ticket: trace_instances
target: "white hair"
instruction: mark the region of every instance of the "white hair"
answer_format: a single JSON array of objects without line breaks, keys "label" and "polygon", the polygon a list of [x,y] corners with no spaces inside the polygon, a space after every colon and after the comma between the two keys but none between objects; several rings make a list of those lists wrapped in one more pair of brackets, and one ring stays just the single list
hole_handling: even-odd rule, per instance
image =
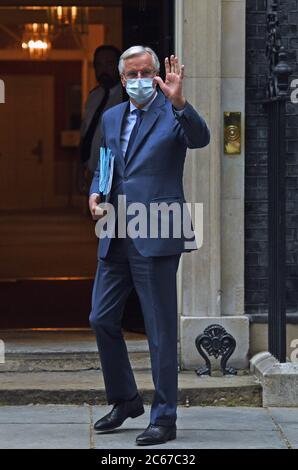
[{"label": "white hair", "polygon": [[121,56],[119,60],[119,64],[118,66],[119,72],[121,75],[124,71],[124,61],[129,58],[135,56],[141,55],[145,53],[149,53],[152,57],[155,70],[158,71],[160,70],[160,63],[158,58],[156,54],[151,48],[143,46],[132,46],[124,52]]}]

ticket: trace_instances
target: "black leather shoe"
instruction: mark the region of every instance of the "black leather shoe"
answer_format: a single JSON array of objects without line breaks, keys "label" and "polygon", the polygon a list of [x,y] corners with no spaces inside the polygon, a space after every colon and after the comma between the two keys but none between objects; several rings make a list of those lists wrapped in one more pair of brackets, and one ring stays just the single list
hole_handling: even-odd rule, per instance
[{"label": "black leather shoe", "polygon": [[134,399],[120,402],[121,403],[115,403],[112,410],[106,415],[97,421],[94,425],[94,430],[99,431],[110,431],[115,429],[121,426],[124,421],[129,417],[131,418],[135,418],[143,414],[145,410],[144,409],[142,399],[139,393]]},{"label": "black leather shoe", "polygon": [[176,424],[170,426],[158,425],[149,424],[146,430],[142,433],[136,438],[136,445],[148,445],[161,444],[167,442],[167,441],[176,439]]}]

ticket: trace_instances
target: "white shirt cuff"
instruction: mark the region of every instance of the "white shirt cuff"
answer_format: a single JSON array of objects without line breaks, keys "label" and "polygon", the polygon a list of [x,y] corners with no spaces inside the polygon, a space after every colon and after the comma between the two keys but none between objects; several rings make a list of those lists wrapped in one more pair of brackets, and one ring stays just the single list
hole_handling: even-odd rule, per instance
[{"label": "white shirt cuff", "polygon": [[173,107],[174,113],[178,115],[178,116],[182,116],[185,110],[185,106],[182,110],[178,110]]}]

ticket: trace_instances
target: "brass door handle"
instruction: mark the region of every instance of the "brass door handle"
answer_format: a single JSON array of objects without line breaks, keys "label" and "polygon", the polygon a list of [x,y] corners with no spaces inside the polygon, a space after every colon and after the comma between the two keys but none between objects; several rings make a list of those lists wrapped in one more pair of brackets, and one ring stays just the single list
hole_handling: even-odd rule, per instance
[{"label": "brass door handle", "polygon": [[38,163],[42,163],[43,159],[43,142],[40,138],[37,143],[36,147],[33,148],[31,152],[32,152],[32,154],[38,157]]}]

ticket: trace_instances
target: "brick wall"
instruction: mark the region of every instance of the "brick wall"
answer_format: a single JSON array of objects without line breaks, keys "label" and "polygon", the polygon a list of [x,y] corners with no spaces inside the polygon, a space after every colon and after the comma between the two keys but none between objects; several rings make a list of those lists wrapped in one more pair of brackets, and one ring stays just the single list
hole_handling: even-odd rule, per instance
[{"label": "brick wall", "polygon": [[[246,134],[245,195],[246,201],[245,212],[245,309],[247,314],[268,312],[268,257],[267,228],[268,224],[267,211],[268,206],[267,191],[267,135],[268,131],[267,116],[263,109],[262,105],[253,103],[253,101],[264,96],[264,88],[266,81],[267,62],[265,54],[266,40],[266,0],[247,0],[246,38]],[[287,310],[291,312],[298,312],[298,104],[287,103],[286,156],[286,198],[287,212],[286,217],[287,245],[286,288]],[[280,0],[280,13],[279,17],[281,28],[282,42],[288,53],[288,61],[293,69],[291,80],[298,77],[298,0]]]}]

